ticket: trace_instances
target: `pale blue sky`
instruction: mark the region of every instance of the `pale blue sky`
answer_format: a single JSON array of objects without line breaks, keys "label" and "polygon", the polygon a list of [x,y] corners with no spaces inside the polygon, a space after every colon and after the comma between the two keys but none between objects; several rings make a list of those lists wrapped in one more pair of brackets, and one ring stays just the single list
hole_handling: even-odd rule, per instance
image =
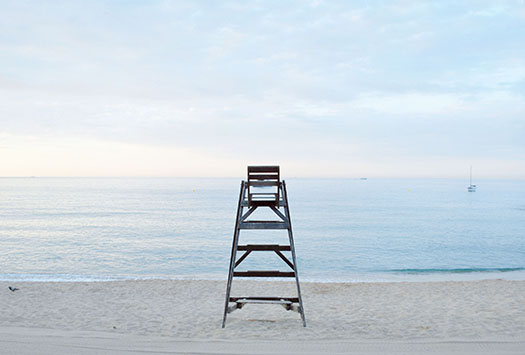
[{"label": "pale blue sky", "polygon": [[211,176],[239,176],[250,163],[278,163],[288,176],[407,177],[467,177],[470,164],[479,178],[525,178],[525,1],[309,1],[0,1],[0,176]]}]

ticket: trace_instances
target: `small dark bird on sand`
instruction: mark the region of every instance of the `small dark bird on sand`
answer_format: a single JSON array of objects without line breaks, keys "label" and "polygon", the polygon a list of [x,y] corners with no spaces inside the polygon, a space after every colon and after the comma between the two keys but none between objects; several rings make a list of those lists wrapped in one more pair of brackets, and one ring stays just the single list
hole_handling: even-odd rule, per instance
[{"label": "small dark bird on sand", "polygon": [[10,287],[8,287],[10,291],[14,292],[20,289],[17,289],[19,288],[8,286]]}]

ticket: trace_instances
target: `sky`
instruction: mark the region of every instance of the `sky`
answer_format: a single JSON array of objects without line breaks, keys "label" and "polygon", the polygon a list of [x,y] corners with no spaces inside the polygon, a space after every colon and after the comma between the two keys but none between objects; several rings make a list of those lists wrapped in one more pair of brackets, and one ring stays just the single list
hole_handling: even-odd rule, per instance
[{"label": "sky", "polygon": [[248,164],[279,164],[284,177],[397,177],[467,178],[472,164],[475,178],[525,178],[525,1],[139,1],[135,0],[93,1],[0,1],[0,176],[244,176]]}]

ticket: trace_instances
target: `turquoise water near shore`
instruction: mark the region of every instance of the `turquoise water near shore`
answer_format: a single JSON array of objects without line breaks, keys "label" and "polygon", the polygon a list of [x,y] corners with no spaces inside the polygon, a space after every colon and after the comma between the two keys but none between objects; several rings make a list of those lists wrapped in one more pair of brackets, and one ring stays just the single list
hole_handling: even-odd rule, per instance
[{"label": "turquoise water near shore", "polygon": [[[182,178],[0,178],[0,280],[83,281],[147,278],[225,279],[227,274],[240,179]],[[507,180],[477,180],[478,192],[467,193],[468,181],[449,179],[308,179],[290,178],[287,182],[301,280],[308,281],[413,281],[495,278],[525,279],[525,181]],[[243,264],[246,269],[285,269],[286,265],[274,254],[252,253]],[[242,243],[287,243],[286,232],[249,231],[241,235]]]}]

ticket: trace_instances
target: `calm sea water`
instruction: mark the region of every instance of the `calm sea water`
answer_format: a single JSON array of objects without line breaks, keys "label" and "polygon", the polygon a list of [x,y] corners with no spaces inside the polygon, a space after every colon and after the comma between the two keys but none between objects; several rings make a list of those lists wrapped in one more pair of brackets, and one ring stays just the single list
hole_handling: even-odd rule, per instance
[{"label": "calm sea water", "polygon": [[[227,275],[240,179],[166,178],[0,178],[0,280],[101,280],[150,278],[225,279]],[[525,279],[525,181],[477,181],[478,192],[467,193],[468,180],[345,179],[287,179],[300,275],[302,280],[319,281],[443,280],[492,278]],[[254,252],[243,263],[245,269],[287,269],[278,257],[268,252]],[[242,231],[241,243],[287,243],[286,232]]]}]

